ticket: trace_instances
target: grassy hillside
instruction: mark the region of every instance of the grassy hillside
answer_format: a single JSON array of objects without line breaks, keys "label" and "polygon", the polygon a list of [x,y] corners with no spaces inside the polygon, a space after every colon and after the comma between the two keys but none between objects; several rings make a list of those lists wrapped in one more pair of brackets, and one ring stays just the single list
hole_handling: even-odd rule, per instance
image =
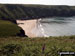
[{"label": "grassy hillside", "polygon": [[30,19],[34,18],[32,19],[36,18],[49,17],[61,16],[65,17],[70,16],[75,16],[75,6],[69,7],[71,6],[54,6],[38,5],[22,5],[24,4],[20,5],[15,5],[17,4],[13,5],[12,4],[10,5],[0,4],[0,56],[59,56],[58,52],[65,51],[71,51],[75,52],[75,36],[68,36],[58,37],[42,38],[28,38],[14,37],[18,34],[20,34],[20,32],[21,28],[20,28],[15,24],[9,21],[6,20],[8,20],[15,21],[13,20],[20,19]]},{"label": "grassy hillside", "polygon": [[0,37],[3,36],[16,36],[19,32],[20,34],[20,29],[22,28],[20,28],[15,24],[9,21],[0,20]]},{"label": "grassy hillside", "polygon": [[[17,37],[11,38],[13,37],[4,38],[0,38],[0,56],[5,56],[3,55],[8,56],[59,56],[58,52],[65,51],[71,51],[75,52],[75,36],[71,36],[67,37],[66,36],[62,37],[57,37],[43,38],[31,38],[33,39],[27,38],[21,38]],[[44,51],[43,49],[44,46]]]},{"label": "grassy hillside", "polygon": [[19,4],[0,4],[0,18],[3,19],[8,19],[12,20],[15,19],[13,20],[18,19],[29,19],[40,18],[51,17],[60,16],[64,17],[75,16],[75,6],[70,6],[60,5],[62,6],[58,5],[55,6],[51,5],[27,5],[21,4],[23,5]]}]

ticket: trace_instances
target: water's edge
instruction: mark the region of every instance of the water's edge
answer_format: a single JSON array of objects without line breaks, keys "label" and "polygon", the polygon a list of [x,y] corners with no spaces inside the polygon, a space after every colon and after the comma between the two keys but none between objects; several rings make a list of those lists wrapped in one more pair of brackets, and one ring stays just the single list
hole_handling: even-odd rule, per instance
[{"label": "water's edge", "polygon": [[16,21],[18,25],[18,26],[22,27],[22,28],[25,32],[26,35],[30,37],[43,37],[56,36],[65,36],[63,35],[67,36],[71,35],[75,35],[75,25],[74,27],[75,23],[75,17],[71,17],[65,18],[67,17],[63,18],[61,17],[58,17],[54,18],[50,18],[48,19],[49,18],[45,19],[47,18],[43,19],[39,18],[41,19],[27,20],[16,20]]}]

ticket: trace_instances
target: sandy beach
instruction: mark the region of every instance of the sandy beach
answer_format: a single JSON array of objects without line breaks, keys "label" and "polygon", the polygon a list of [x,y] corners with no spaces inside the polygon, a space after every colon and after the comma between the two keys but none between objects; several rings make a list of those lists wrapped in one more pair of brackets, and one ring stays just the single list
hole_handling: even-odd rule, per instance
[{"label": "sandy beach", "polygon": [[33,34],[34,29],[37,25],[37,20],[35,19],[33,20],[16,20],[17,23],[19,27],[20,27],[25,31],[25,35],[27,35],[29,37],[37,37],[35,33],[34,35],[35,31]]}]

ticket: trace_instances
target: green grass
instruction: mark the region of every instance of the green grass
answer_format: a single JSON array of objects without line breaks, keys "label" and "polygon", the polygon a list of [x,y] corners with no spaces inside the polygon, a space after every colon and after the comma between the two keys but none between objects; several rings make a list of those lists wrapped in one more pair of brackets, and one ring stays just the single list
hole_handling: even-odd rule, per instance
[{"label": "green grass", "polygon": [[16,34],[20,32],[20,27],[19,27],[15,24],[9,21],[0,20],[0,36],[16,36]]},{"label": "green grass", "polygon": [[[4,38],[0,38],[0,55],[1,55],[5,56],[3,55],[10,56],[59,56],[58,52],[63,51],[71,51],[75,52],[75,36],[65,36],[61,37],[56,37],[42,38],[23,38],[17,37],[13,38],[13,37]],[[42,49],[45,44],[45,48],[43,52]],[[18,47],[18,51],[17,49]]]}]

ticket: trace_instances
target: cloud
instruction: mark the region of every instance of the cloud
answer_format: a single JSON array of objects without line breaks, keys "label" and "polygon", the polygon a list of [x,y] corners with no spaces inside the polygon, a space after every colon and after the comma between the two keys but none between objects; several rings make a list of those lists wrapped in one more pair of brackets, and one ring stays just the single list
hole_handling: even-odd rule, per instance
[{"label": "cloud", "polygon": [[74,5],[75,7],[75,0],[0,0],[0,3],[11,3],[9,4],[13,3],[17,4],[15,3],[22,4],[39,4],[52,5]]}]

